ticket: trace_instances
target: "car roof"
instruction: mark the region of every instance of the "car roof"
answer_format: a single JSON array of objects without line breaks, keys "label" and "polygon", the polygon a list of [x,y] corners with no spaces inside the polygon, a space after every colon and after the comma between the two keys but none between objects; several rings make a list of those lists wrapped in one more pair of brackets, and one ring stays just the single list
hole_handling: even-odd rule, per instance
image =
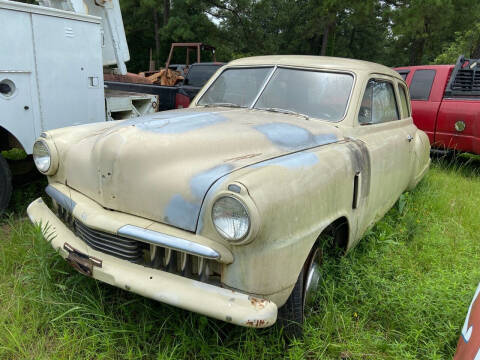
[{"label": "car roof", "polygon": [[212,65],[221,66],[225,65],[225,63],[219,62],[203,62],[199,63],[194,63],[190,65],[193,66],[203,66],[210,65],[210,66]]},{"label": "car roof", "polygon": [[448,68],[452,68],[455,66],[453,65],[417,65],[413,66],[409,66],[395,67],[394,69],[398,71],[407,70],[429,69],[435,69]]},{"label": "car roof", "polygon": [[297,66],[309,67],[313,68],[324,69],[352,71],[361,71],[385,74],[401,79],[401,76],[394,70],[386,66],[371,62],[346,58],[322,56],[300,55],[273,55],[271,56],[259,56],[243,58],[231,61],[226,65],[231,66],[249,66],[272,65]]}]

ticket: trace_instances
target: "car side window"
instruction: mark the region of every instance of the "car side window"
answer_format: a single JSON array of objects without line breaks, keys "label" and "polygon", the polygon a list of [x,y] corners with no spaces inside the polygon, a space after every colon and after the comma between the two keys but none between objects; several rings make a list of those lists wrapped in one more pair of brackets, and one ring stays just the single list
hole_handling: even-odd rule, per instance
[{"label": "car side window", "polygon": [[398,87],[400,96],[400,100],[402,111],[403,118],[406,118],[410,116],[410,113],[408,103],[408,98],[405,87],[403,85],[399,84],[398,83]]},{"label": "car side window", "polygon": [[363,97],[358,117],[358,120],[361,125],[376,124],[399,120],[399,114],[394,91],[393,84],[387,81],[371,79],[368,83]]},{"label": "car side window", "polygon": [[435,77],[436,71],[429,69],[424,70],[416,70],[413,76],[410,86],[410,95],[412,100],[428,100],[429,98],[433,82]]}]

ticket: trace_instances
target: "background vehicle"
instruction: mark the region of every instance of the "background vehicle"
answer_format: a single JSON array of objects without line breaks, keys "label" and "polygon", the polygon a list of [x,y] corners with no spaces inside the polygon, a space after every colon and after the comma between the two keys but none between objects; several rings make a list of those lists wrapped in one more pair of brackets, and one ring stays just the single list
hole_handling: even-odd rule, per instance
[{"label": "background vehicle", "polygon": [[480,154],[480,59],[466,59],[461,55],[455,65],[432,65],[403,67],[395,68],[402,76],[409,86],[411,98],[413,118],[416,125],[427,133],[433,148],[459,151]]},{"label": "background vehicle", "polygon": [[175,99],[175,108],[184,108],[188,107],[190,103],[200,90],[207,82],[211,77],[224,63],[212,62],[214,63],[196,63],[191,65],[182,83],[178,87],[178,92]]},{"label": "background vehicle", "polygon": [[[103,67],[115,66],[118,73],[126,74],[125,62],[130,60],[118,0],[110,1],[105,7],[93,0],[87,0],[77,9],[77,2],[45,0],[40,2],[47,7],[0,0],[0,96],[0,149],[4,155],[0,155],[0,213],[7,207],[11,192],[11,173],[13,168],[28,172],[29,166],[16,166],[19,161],[31,161],[26,156],[31,154],[34,141],[44,131],[61,127],[132,117],[156,111],[158,100],[156,95],[136,94],[114,91],[104,92]],[[24,156],[11,158],[11,150]]]},{"label": "background vehicle", "polygon": [[[158,110],[160,111],[188,107],[190,102],[200,89],[223,63],[201,63],[201,55],[202,51],[206,51],[211,52],[211,56],[215,59],[215,47],[201,43],[172,43],[168,59],[164,68],[160,70],[153,70],[154,62],[150,61],[152,67],[149,71],[140,73],[144,82],[132,81],[127,78],[122,79],[118,77],[114,80],[111,76],[105,81],[106,88],[114,90],[139,92],[143,93],[156,94],[158,97]],[[170,64],[175,49],[186,49],[186,64]],[[190,54],[195,52],[197,63],[190,65]]]}]

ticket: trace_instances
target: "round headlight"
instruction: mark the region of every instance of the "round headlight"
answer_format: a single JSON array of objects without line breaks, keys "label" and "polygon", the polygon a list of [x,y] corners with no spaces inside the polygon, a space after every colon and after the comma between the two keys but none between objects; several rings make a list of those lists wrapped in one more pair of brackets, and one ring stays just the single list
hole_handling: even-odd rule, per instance
[{"label": "round headlight", "polygon": [[246,236],[250,228],[250,220],[249,215],[244,204],[233,197],[226,196],[218,199],[213,206],[212,211],[212,220],[218,232],[229,241],[236,241],[240,240]]},{"label": "round headlight", "polygon": [[34,145],[33,150],[33,158],[36,166],[39,171],[43,173],[47,173],[51,166],[51,154],[49,149],[45,142],[41,140],[37,140]]}]

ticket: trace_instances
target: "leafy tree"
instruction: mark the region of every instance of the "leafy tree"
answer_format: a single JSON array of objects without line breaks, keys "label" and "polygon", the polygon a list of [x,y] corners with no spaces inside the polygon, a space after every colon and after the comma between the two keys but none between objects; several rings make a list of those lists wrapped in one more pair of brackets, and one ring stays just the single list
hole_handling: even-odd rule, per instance
[{"label": "leafy tree", "polygon": [[455,32],[464,30],[471,26],[475,19],[478,3],[467,0],[401,0],[397,1],[386,1],[390,5],[385,14],[392,20],[392,29],[394,44],[392,48],[392,53],[397,54],[397,61],[393,64],[414,65],[432,62],[441,51],[445,43],[449,43],[455,40]]},{"label": "leafy tree", "polygon": [[[199,41],[217,46],[217,59],[223,61],[245,56],[271,54],[305,54],[350,57],[383,63],[390,66],[419,64],[442,61],[450,62],[462,52],[471,53],[476,44],[478,31],[475,26],[480,16],[480,3],[468,0],[217,0],[120,0],[132,59],[128,68],[137,71],[148,69],[149,49],[153,49],[158,68],[166,60],[171,42],[190,41]],[[174,61],[184,63],[184,54],[178,54]]]},{"label": "leafy tree", "polygon": [[446,47],[443,52],[436,57],[434,63],[439,64],[450,64],[454,63],[458,58],[458,56],[463,54],[467,57],[476,58],[480,58],[480,23],[476,23],[472,28],[462,33],[456,32],[456,40]]}]

